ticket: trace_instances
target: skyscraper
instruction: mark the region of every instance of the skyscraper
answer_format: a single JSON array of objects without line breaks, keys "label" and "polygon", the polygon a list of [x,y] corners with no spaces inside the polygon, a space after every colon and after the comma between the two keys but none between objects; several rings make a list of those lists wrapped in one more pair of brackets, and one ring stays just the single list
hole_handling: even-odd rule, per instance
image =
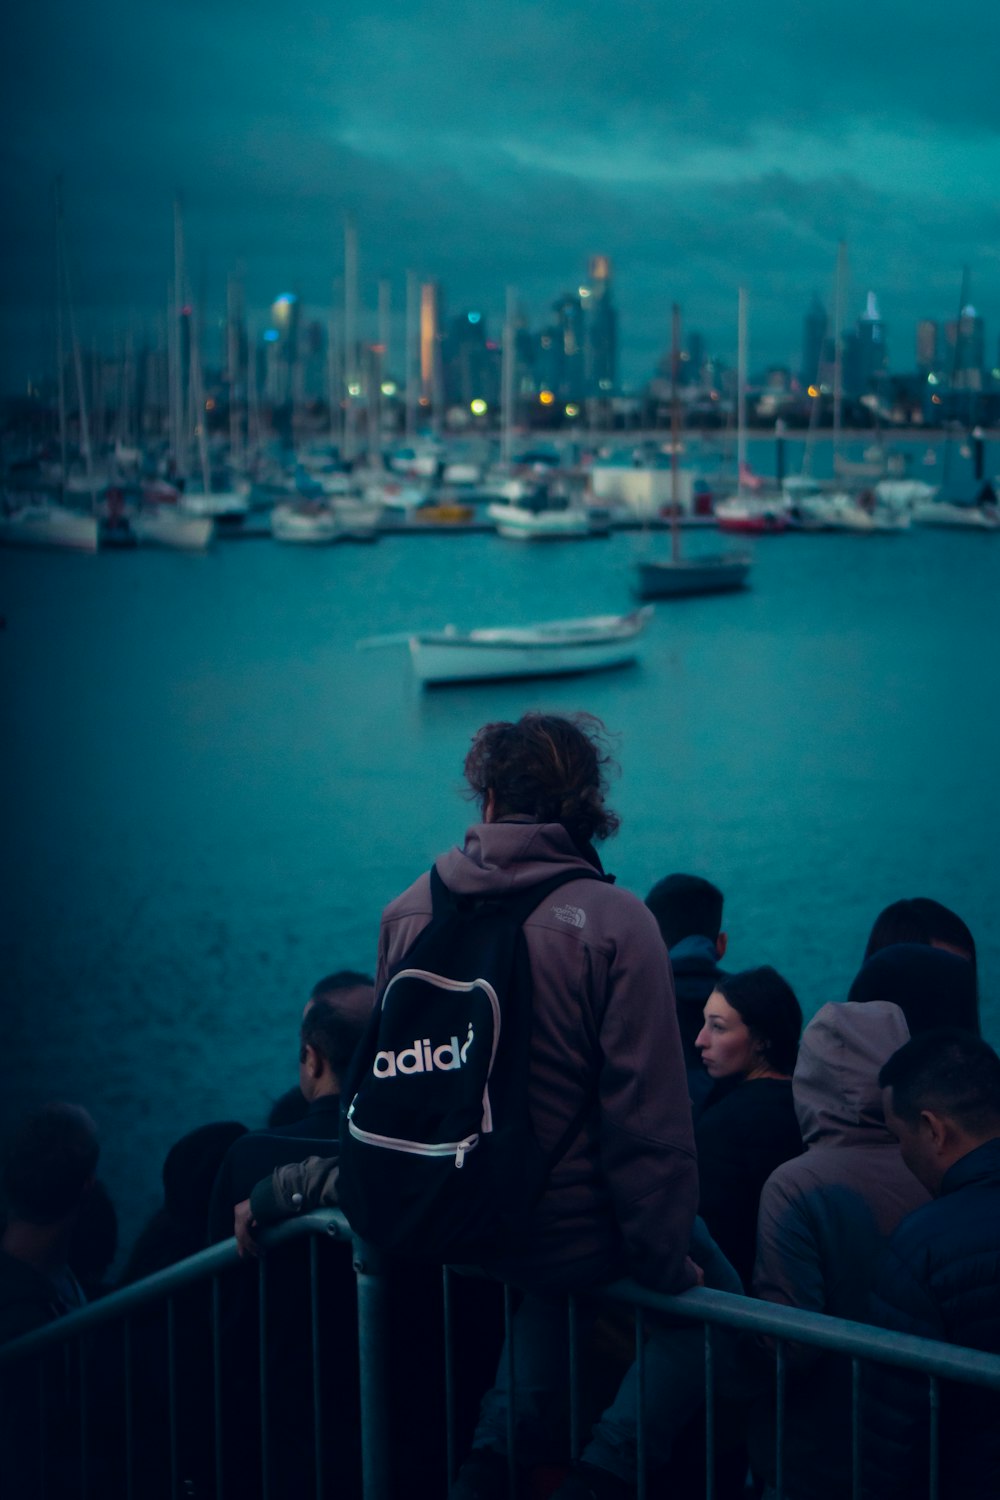
[{"label": "skyscraper", "polygon": [[800,378],[803,385],[808,387],[819,380],[829,322],[828,315],[819,298],[818,294],[814,293],[812,301],[803,321],[802,361],[800,373]]},{"label": "skyscraper", "polygon": [[617,384],[617,313],[613,304],[611,281],[612,271],[610,259],[603,255],[593,255],[589,261],[587,282],[578,289],[582,316],[583,396],[609,398]]},{"label": "skyscraper", "polygon": [[985,338],[984,321],[972,305],[963,308],[958,322],[951,320],[946,326],[946,343],[948,348],[950,369],[953,373],[953,385],[956,390],[982,390],[985,356]]},{"label": "skyscraper", "polygon": [[916,367],[919,372],[926,373],[936,369],[938,360],[938,324],[935,320],[925,319],[918,322],[916,328]]},{"label": "skyscraper", "polygon": [[884,324],[881,318],[875,293],[868,291],[865,308],[857,322],[856,370],[856,389],[858,394],[863,394],[875,388],[887,369],[888,359]]}]

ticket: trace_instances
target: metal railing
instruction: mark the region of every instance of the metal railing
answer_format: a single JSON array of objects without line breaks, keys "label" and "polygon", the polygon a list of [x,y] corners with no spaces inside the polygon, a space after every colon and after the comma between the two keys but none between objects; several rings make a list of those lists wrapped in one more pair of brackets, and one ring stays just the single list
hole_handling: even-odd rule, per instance
[{"label": "metal railing", "polygon": [[[136,1413],[138,1382],[153,1352],[162,1365],[158,1377],[165,1401],[155,1415],[168,1456],[162,1491],[171,1500],[210,1494],[221,1500],[234,1492],[223,1433],[226,1416],[226,1283],[242,1265],[230,1240],[0,1347],[0,1392],[17,1397],[18,1410],[33,1414],[22,1432],[32,1469],[25,1495],[140,1500],[150,1494],[148,1449]],[[776,1426],[772,1491],[783,1500],[789,1355],[800,1346],[841,1355],[850,1361],[851,1496],[861,1496],[862,1365],[871,1363],[901,1368],[927,1380],[928,1493],[933,1500],[939,1495],[941,1382],[956,1382],[1000,1392],[1000,1357],[703,1288],[668,1297],[623,1280],[594,1294],[567,1297],[568,1423],[570,1456],[582,1452],[585,1428],[580,1389],[580,1317],[583,1306],[622,1306],[634,1312],[637,1398],[637,1487],[640,1500],[646,1495],[645,1368],[649,1320],[697,1323],[704,1327],[705,1497],[716,1495],[716,1410],[720,1340],[739,1334],[765,1341],[773,1354]],[[295,1357],[307,1367],[310,1464],[309,1490],[320,1500],[353,1492],[326,1440],[329,1348],[343,1333],[323,1325],[322,1302],[323,1243],[351,1244],[356,1304],[359,1477],[354,1489],[366,1500],[388,1500],[393,1492],[393,1438],[389,1380],[389,1280],[381,1257],[355,1238],[341,1212],[326,1210],[289,1221],[262,1234],[256,1293],[256,1364],[253,1379],[254,1468],[261,1500],[281,1492],[275,1480],[274,1403],[289,1371],[275,1368],[270,1302],[281,1286],[283,1249],[297,1241],[309,1252],[307,1270],[308,1338],[299,1337]],[[180,1304],[192,1290],[207,1294],[199,1350],[207,1350],[211,1374],[206,1413],[199,1408],[207,1459],[197,1486],[181,1469],[181,1409],[185,1381]],[[463,1454],[455,1413],[464,1373],[455,1363],[454,1272],[444,1271],[442,1290],[444,1464],[451,1479]],[[514,1390],[513,1328],[514,1293],[503,1289],[503,1325],[509,1387]],[[517,1460],[513,1401],[508,1422],[508,1473],[513,1497]],[[164,1314],[164,1327],[152,1346],[142,1333],[142,1321],[155,1310]],[[63,1450],[53,1458],[53,1420],[63,1423]],[[117,1448],[111,1473],[101,1445],[110,1442]],[[94,1401],[118,1405],[113,1424]],[[95,1367],[104,1375],[94,1390]],[[102,1341],[96,1362],[92,1344]],[[61,1396],[53,1403],[53,1381]]]}]

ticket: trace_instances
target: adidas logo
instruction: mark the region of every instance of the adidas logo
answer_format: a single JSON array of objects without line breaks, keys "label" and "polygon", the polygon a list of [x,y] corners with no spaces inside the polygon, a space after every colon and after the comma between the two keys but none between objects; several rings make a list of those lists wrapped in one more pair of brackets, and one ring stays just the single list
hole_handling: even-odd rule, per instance
[{"label": "adidas logo", "polygon": [[470,1022],[467,1038],[460,1048],[457,1035],[453,1035],[449,1041],[432,1048],[430,1039],[415,1039],[412,1045],[399,1051],[384,1050],[377,1052],[372,1065],[373,1076],[377,1079],[428,1072],[435,1070],[448,1071],[460,1068],[467,1060],[468,1051],[474,1036],[473,1026]]}]

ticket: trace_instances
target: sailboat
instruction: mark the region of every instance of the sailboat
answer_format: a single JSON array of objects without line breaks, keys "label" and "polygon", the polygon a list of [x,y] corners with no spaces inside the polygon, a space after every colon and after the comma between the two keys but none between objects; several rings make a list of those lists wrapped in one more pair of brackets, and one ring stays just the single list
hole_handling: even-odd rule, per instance
[{"label": "sailboat", "polygon": [[68,316],[79,406],[80,440],[85,464],[86,488],[91,504],[89,513],[82,513],[65,505],[32,497],[21,504],[4,509],[0,517],[0,545],[66,548],[96,553],[99,539],[99,527],[96,512],[96,485],[90,441],[86,394],[73,302],[71,295],[61,188],[59,179],[55,186],[57,285],[57,351],[59,391],[60,480],[63,492],[67,489],[67,422],[65,389],[63,324],[64,306]]},{"label": "sailboat", "polygon": [[680,406],[677,378],[680,350],[680,308],[675,304],[672,311],[671,375],[671,558],[662,560],[647,560],[637,563],[638,579],[637,592],[642,599],[685,597],[694,595],[735,590],[745,586],[751,565],[750,555],[743,553],[715,554],[686,559],[681,555],[679,517]]}]

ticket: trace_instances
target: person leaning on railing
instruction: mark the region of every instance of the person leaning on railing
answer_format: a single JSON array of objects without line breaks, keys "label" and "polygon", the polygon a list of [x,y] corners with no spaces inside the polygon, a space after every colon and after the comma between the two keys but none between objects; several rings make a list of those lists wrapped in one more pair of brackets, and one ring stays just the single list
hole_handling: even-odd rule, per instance
[{"label": "person leaning on railing", "polygon": [[[872,1321],[881,1327],[1000,1354],[1000,1059],[990,1046],[971,1033],[951,1028],[925,1032],[897,1051],[880,1071],[887,1122],[899,1141],[904,1161],[934,1199],[904,1220],[894,1234],[876,1276],[871,1305]],[[920,1495],[928,1460],[928,1389],[926,1380],[897,1369],[874,1367],[869,1371],[863,1435],[865,1500],[907,1500]],[[1000,1493],[1000,1391],[947,1384],[941,1391],[940,1468],[942,1500],[995,1500]]]},{"label": "person leaning on railing", "polygon": [[[602,869],[593,843],[616,831],[619,819],[605,804],[607,757],[598,720],[528,713],[516,723],[489,723],[476,735],[464,767],[481,815],[459,846],[438,857],[437,871],[448,890],[471,899],[524,890],[576,869],[582,874],[530,914],[523,927],[533,985],[529,1109],[541,1152],[551,1154],[575,1117],[583,1122],[551,1174],[531,1219],[523,1253],[490,1267],[525,1290],[514,1325],[518,1461],[536,1464],[552,1450],[551,1406],[565,1373],[565,1291],[592,1287],[630,1273],[655,1290],[678,1292],[694,1284],[699,1274],[687,1256],[696,1206],[697,1180],[690,1109],[668,957],[654,917],[636,896],[592,876]],[[636,1478],[636,1404],[634,1373],[596,1427],[566,1494],[628,1493]],[[494,1388],[483,1401],[471,1458],[459,1475],[454,1494],[468,1497],[506,1494],[508,1405],[504,1356]],[[336,1201],[336,1176],[314,1162],[282,1170],[253,1194],[237,1228],[245,1247],[252,1221],[265,1222],[275,1213]],[[429,877],[425,874],[382,914],[376,992],[433,915]],[[688,1377],[677,1360],[651,1358],[647,1372],[648,1444],[653,1462],[669,1454],[671,1426],[683,1386],[699,1400],[700,1376]],[[691,1343],[699,1359],[703,1342],[698,1331]]]}]

